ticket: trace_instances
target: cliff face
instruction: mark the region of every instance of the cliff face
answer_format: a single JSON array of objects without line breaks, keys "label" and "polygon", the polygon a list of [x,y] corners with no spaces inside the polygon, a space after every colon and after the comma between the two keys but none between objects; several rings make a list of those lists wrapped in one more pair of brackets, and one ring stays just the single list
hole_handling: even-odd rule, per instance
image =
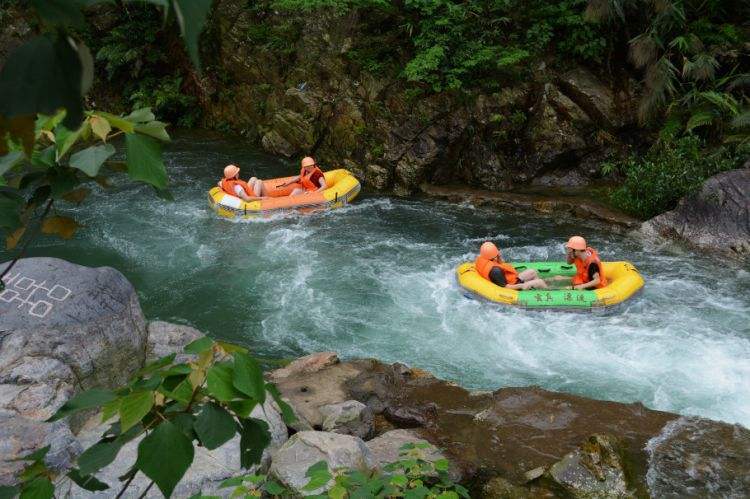
[{"label": "cliff face", "polygon": [[[357,61],[364,36],[372,43],[371,13],[354,9],[343,15],[327,10],[295,15],[253,11],[240,1],[226,0],[216,5],[211,28],[204,38],[209,69],[200,84],[206,126],[231,126],[259,142],[270,153],[291,157],[314,153],[324,165],[347,167],[372,187],[409,195],[423,182],[460,183],[491,190],[505,190],[526,184],[553,186],[584,186],[598,177],[602,160],[620,154],[625,147],[624,137],[633,126],[633,81],[620,77],[616,86],[583,67],[554,68],[537,59],[528,81],[509,81],[493,93],[425,93],[414,98],[415,88],[393,71],[366,71]],[[259,25],[290,26],[298,33],[289,47],[275,48],[267,42],[259,43],[257,33]]]}]

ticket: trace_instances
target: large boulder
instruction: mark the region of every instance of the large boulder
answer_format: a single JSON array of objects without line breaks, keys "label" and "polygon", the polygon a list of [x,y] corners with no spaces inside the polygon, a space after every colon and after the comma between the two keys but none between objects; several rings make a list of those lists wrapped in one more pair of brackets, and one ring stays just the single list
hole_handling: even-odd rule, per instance
[{"label": "large boulder", "polygon": [[325,461],[330,470],[342,468],[365,470],[373,468],[373,461],[369,449],[362,440],[356,437],[334,433],[314,431],[304,431],[295,434],[279,449],[275,455],[269,472],[284,485],[302,494],[319,494],[331,487],[332,481],[322,488],[311,491],[302,491],[303,487],[308,483],[309,479],[306,475],[308,469],[313,465],[321,461]]},{"label": "large boulder", "polygon": [[683,417],[668,423],[660,434],[648,442],[647,449],[650,455],[647,482],[652,497],[720,497],[735,498],[750,497],[750,430],[739,425],[731,425],[694,417]]},{"label": "large boulder", "polygon": [[717,174],[706,181],[698,192],[682,199],[674,210],[656,216],[642,225],[641,230],[648,235],[670,238],[684,241],[694,246],[704,249],[716,250],[746,258],[750,257],[750,167]]},{"label": "large boulder", "polygon": [[[29,258],[20,260],[4,278],[5,288],[0,294],[0,341],[0,409],[38,420],[45,420],[77,391],[97,387],[115,387],[124,384],[145,361],[147,333],[146,327],[135,289],[120,272],[108,267],[90,268],[53,258]],[[1,264],[0,271],[4,270],[7,264]]]}]

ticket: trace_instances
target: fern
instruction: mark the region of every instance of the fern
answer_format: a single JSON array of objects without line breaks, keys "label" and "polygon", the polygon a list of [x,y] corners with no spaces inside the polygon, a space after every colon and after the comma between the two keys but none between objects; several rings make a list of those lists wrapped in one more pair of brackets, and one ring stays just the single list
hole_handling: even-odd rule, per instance
[{"label": "fern", "polygon": [[711,55],[706,53],[702,53],[697,55],[691,60],[686,59],[684,64],[682,73],[684,78],[690,79],[694,81],[701,81],[714,80],[716,71],[719,67],[719,62]]},{"label": "fern", "polygon": [[686,125],[686,131],[690,132],[696,128],[706,126],[712,124],[716,118],[715,114],[710,111],[699,111],[692,115],[688,121]]}]

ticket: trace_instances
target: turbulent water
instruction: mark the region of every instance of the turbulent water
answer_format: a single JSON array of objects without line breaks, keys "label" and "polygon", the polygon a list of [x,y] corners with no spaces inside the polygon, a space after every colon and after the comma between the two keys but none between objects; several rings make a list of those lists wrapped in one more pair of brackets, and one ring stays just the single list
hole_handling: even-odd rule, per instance
[{"label": "turbulent water", "polygon": [[[190,324],[211,335],[248,344],[262,357],[284,358],[321,350],[335,350],[343,357],[369,356],[420,367],[470,388],[492,389],[503,386],[535,385],[596,398],[642,403],[652,408],[705,416],[750,425],[750,273],[713,259],[650,246],[569,220],[553,220],[502,214],[465,205],[364,195],[342,210],[305,216],[294,215],[253,222],[233,222],[217,218],[207,205],[206,190],[216,181],[224,164],[237,162],[245,175],[280,176],[294,173],[291,164],[260,154],[243,142],[200,133],[179,136],[166,155],[175,202],[164,202],[148,188],[118,177],[110,190],[97,189],[81,207],[68,209],[85,226],[72,241],[40,240],[31,254],[62,257],[89,266],[110,265],[120,270],[136,285],[147,317]],[[530,312],[467,299],[455,284],[454,267],[472,258],[483,240],[495,240],[509,260],[561,260],[563,240],[580,231],[606,260],[631,260],[647,279],[644,291],[622,307],[605,313]]]}]

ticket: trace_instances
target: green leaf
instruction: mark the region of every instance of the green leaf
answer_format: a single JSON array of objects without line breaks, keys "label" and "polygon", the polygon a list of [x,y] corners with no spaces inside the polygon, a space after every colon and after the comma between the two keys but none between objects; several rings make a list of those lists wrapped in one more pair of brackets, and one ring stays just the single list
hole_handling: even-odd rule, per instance
[{"label": "green leaf", "polygon": [[332,499],[345,499],[347,495],[347,489],[340,485],[336,485],[328,491],[328,496]]},{"label": "green leaf", "polygon": [[0,228],[4,228],[12,231],[21,226],[20,211],[22,204],[22,202],[15,199],[11,199],[0,195]]},{"label": "green leaf", "polygon": [[216,449],[231,439],[236,434],[236,426],[234,418],[223,408],[213,403],[207,403],[197,417],[194,427],[197,434],[202,444],[209,450]]},{"label": "green leaf", "polygon": [[174,8],[188,52],[193,63],[200,73],[201,66],[199,55],[199,39],[200,35],[203,30],[207,16],[211,8],[212,0],[174,0]]},{"label": "green leaf", "polygon": [[284,487],[278,483],[269,479],[264,485],[264,489],[268,494],[280,496],[284,494],[289,494],[289,491]]},{"label": "green leaf", "polygon": [[172,423],[179,428],[182,433],[192,441],[196,436],[194,429],[195,429],[195,418],[192,414],[182,413],[178,413],[171,419]]},{"label": "green leaf", "polygon": [[240,459],[242,468],[248,468],[254,464],[260,463],[262,457],[263,451],[271,441],[271,437],[269,432],[267,422],[252,418],[248,418],[240,421]]},{"label": "green leaf", "polygon": [[448,471],[449,467],[449,461],[446,459],[442,458],[437,460],[433,463],[436,471]]},{"label": "green leaf", "polygon": [[418,487],[413,489],[409,489],[404,491],[404,499],[423,499],[429,496],[430,492],[427,488],[423,486]]},{"label": "green leaf", "polygon": [[59,162],[68,153],[71,148],[81,137],[84,132],[91,125],[85,121],[82,125],[72,132],[63,126],[58,126],[55,130],[55,135],[56,161]]},{"label": "green leaf", "polygon": [[132,134],[135,130],[135,126],[132,122],[128,121],[121,117],[108,113],[100,111],[95,112],[95,116],[99,116],[107,120],[110,125],[115,127],[127,134]]},{"label": "green leaf", "polygon": [[184,404],[189,404],[193,394],[193,387],[188,379],[184,379],[172,390],[168,390],[161,388],[158,390],[165,395],[175,400]]},{"label": "green leaf", "polygon": [[107,421],[116,415],[119,411],[120,404],[122,400],[118,398],[106,404],[102,408],[102,417],[101,421],[102,423]]},{"label": "green leaf", "polygon": [[150,412],[154,402],[154,393],[151,391],[138,391],[124,397],[121,402],[119,410],[120,417],[121,431],[124,432],[140,421],[145,416]]},{"label": "green leaf", "polygon": [[391,477],[390,483],[396,486],[401,487],[405,487],[408,483],[408,479],[405,475],[399,474],[401,475],[395,475]]},{"label": "green leaf", "polygon": [[234,365],[233,386],[245,394],[251,397],[261,405],[265,400],[265,383],[261,368],[257,361],[245,353],[237,352],[234,355]]},{"label": "green leaf", "polygon": [[142,123],[151,122],[156,119],[152,112],[150,107],[145,107],[133,111],[129,115],[124,118],[127,120],[136,123]]},{"label": "green leaf", "polygon": [[13,461],[43,461],[50,449],[50,445],[46,446],[26,455],[16,459],[13,459]]},{"label": "green leaf", "polygon": [[160,143],[155,138],[140,134],[126,134],[126,146],[128,173],[132,179],[142,181],[150,184],[159,189],[165,189],[167,182],[167,176],[162,157],[162,151]]},{"label": "green leaf", "polygon": [[685,130],[689,132],[696,128],[708,125],[714,121],[715,117],[714,113],[707,111],[699,111],[691,116],[687,123]]},{"label": "green leaf", "polygon": [[108,485],[98,480],[96,477],[88,475],[82,475],[80,471],[76,469],[73,469],[66,475],[80,487],[89,491],[100,491],[109,489]]},{"label": "green leaf", "polygon": [[23,151],[12,151],[4,156],[0,157],[0,175],[4,174],[22,162],[25,157]]},{"label": "green leaf", "polygon": [[54,487],[50,480],[46,477],[38,477],[22,487],[22,490],[20,495],[20,499],[51,499],[54,495]]},{"label": "green leaf", "polygon": [[32,5],[44,23],[50,26],[59,27],[66,27],[71,26],[80,28],[85,26],[84,17],[76,0],[31,0]]},{"label": "green leaf", "polygon": [[275,385],[271,383],[266,383],[266,390],[269,392],[281,411],[283,420],[285,424],[289,425],[293,424],[298,420],[291,406],[282,400],[281,395],[278,389]]},{"label": "green leaf", "polygon": [[84,172],[90,177],[96,177],[102,164],[111,156],[115,153],[115,148],[110,144],[91,146],[72,155],[69,162],[70,166],[78,169]]},{"label": "green leaf", "polygon": [[[83,101],[81,95],[81,64],[77,53],[64,36],[53,39],[47,36],[38,36],[25,43],[9,54],[0,73],[0,114],[7,118],[26,115],[33,117],[29,125],[34,136],[34,121],[38,113],[50,115],[62,108],[68,110],[64,121],[69,128],[78,127],[83,117]],[[42,0],[35,0],[39,3],[47,3]],[[56,0],[59,4],[65,0]]]},{"label": "green leaf", "polygon": [[13,499],[17,497],[21,489],[17,486],[0,486],[0,499]]},{"label": "green leaf", "polygon": [[155,361],[148,363],[135,374],[137,377],[146,375],[158,370],[169,365],[174,361],[177,354],[173,353],[166,356],[161,357]]},{"label": "green leaf", "polygon": [[229,407],[237,416],[241,418],[245,418],[249,416],[253,409],[257,406],[257,401],[249,399],[247,400],[231,401],[227,403]]},{"label": "green leaf", "polygon": [[170,141],[170,137],[166,131],[166,124],[158,121],[154,121],[144,124],[137,124],[135,127],[135,131],[152,137],[165,142]]},{"label": "green leaf", "polygon": [[190,343],[184,347],[184,352],[197,355],[207,350],[212,347],[214,342],[211,338],[204,336]]},{"label": "green leaf", "polygon": [[136,465],[143,473],[155,482],[165,497],[170,497],[174,489],[192,463],[194,455],[194,451],[192,443],[175,425],[168,421],[164,421],[142,440],[138,447],[138,454]]},{"label": "green leaf", "polygon": [[207,374],[207,386],[208,392],[218,400],[224,402],[243,397],[241,393],[234,389],[232,382],[233,376],[233,370],[232,365],[226,362],[222,362],[214,365],[209,370]]},{"label": "green leaf", "polygon": [[239,477],[234,477],[224,480],[220,483],[219,488],[237,487],[243,484],[245,477],[243,476],[237,476]]},{"label": "green leaf", "polygon": [[53,167],[56,163],[55,158],[55,145],[51,145],[41,151],[35,149],[32,153],[30,161],[33,166],[40,168],[49,168]]},{"label": "green leaf", "polygon": [[84,451],[78,458],[77,462],[81,475],[90,475],[95,473],[113,462],[120,450],[123,444],[118,440],[106,442],[99,442]]},{"label": "green leaf", "polygon": [[111,390],[97,389],[91,389],[77,395],[64,404],[54,415],[47,420],[49,422],[58,420],[70,414],[83,410],[102,406],[116,399],[116,395]]}]

